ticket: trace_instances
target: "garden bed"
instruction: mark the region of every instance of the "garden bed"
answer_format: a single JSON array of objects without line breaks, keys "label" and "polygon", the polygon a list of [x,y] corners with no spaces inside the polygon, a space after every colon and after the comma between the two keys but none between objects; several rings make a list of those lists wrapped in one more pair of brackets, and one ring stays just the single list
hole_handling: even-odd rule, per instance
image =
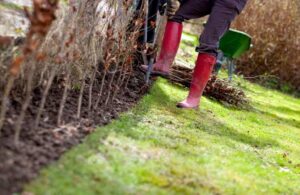
[{"label": "garden bed", "polygon": [[[86,109],[88,102],[88,87],[85,91],[83,97],[83,107],[81,119],[77,119],[76,114],[78,97],[78,91],[75,89],[72,90],[66,102],[64,115],[63,116],[64,125],[57,127],[56,122],[61,95],[63,92],[63,87],[61,87],[59,81],[53,86],[50,92],[43,116],[44,121],[41,121],[41,128],[34,130],[35,115],[42,96],[42,92],[39,88],[34,90],[31,106],[29,108],[24,123],[19,145],[17,147],[14,143],[14,134],[13,125],[6,125],[0,138],[0,194],[11,194],[22,190],[23,185],[37,176],[41,168],[59,159],[62,154],[73,146],[78,144],[83,140],[85,136],[93,132],[96,126],[100,126],[108,124],[111,120],[116,119],[120,113],[125,111],[134,106],[147,90],[144,84],[143,74],[141,74],[136,69],[129,81],[127,89],[119,93],[113,102],[110,102],[107,106],[103,106],[89,113]],[[10,102],[10,108],[7,119],[8,123],[12,123],[16,120],[17,112],[22,107],[18,100],[21,94],[14,92],[13,97]],[[95,98],[97,94],[96,88],[93,92]],[[104,93],[103,97],[107,97]]]}]

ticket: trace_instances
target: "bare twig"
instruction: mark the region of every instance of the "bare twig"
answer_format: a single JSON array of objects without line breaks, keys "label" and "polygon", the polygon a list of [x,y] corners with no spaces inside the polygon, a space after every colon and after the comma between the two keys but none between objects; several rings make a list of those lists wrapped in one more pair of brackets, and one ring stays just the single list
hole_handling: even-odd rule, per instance
[{"label": "bare twig", "polygon": [[61,122],[64,108],[68,94],[68,91],[70,87],[70,72],[68,71],[67,73],[64,89],[63,95],[61,100],[59,109],[58,114],[57,122],[57,126],[59,126],[63,123]]},{"label": "bare twig", "polygon": [[35,122],[34,128],[36,129],[38,127],[42,113],[45,105],[48,94],[54,79],[56,73],[56,69],[54,68],[53,68],[50,74],[50,77],[49,78],[45,89],[43,95],[38,111],[37,116]]},{"label": "bare twig", "polygon": [[32,89],[32,85],[34,74],[35,68],[35,64],[32,64],[32,65],[29,71],[27,79],[26,92],[26,96],[22,106],[21,112],[19,116],[15,125],[15,134],[14,141],[17,146],[19,142],[19,140],[20,134],[22,126],[23,121],[25,116],[25,114],[30,103],[32,95],[31,96]]},{"label": "bare twig", "polygon": [[81,114],[82,102],[83,95],[86,83],[85,85],[86,80],[85,82],[86,78],[86,71],[83,76],[80,88],[80,92],[78,100],[77,112],[76,116],[79,120]]},{"label": "bare twig", "polygon": [[7,110],[7,106],[9,98],[8,99],[11,89],[12,89],[15,78],[15,77],[11,75],[9,78],[5,88],[4,93],[2,99],[1,109],[0,118],[0,133],[1,135],[1,130],[3,127],[4,123]]}]

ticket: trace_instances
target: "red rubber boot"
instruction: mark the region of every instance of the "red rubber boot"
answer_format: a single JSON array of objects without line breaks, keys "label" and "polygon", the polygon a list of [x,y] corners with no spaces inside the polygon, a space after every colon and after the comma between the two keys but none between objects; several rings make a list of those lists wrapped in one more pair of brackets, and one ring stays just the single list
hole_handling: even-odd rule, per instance
[{"label": "red rubber boot", "polygon": [[195,67],[192,80],[188,97],[183,101],[177,104],[178,109],[179,108],[190,109],[198,109],[199,105],[200,99],[206,86],[211,74],[213,69],[213,65],[215,64],[216,60],[217,59],[213,56],[208,54],[202,53],[198,55],[198,58],[196,62],[196,67]]},{"label": "red rubber boot", "polygon": [[[172,64],[174,60],[179,47],[180,42],[183,28],[183,26],[181,23],[170,21],[168,21],[166,27],[165,31],[161,50],[158,58],[156,63],[154,64],[152,74],[153,75],[169,76],[170,67]],[[146,71],[148,67],[146,66],[148,65],[142,65],[142,69]]]}]

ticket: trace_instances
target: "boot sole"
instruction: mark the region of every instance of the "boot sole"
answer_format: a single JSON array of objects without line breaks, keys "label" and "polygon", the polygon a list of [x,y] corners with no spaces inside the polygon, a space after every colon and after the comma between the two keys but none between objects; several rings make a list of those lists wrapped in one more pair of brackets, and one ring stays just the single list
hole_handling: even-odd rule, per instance
[{"label": "boot sole", "polygon": [[[169,79],[170,74],[165,72],[157,71],[153,70],[151,73],[151,76],[159,76],[164,78]],[[144,68],[141,66],[139,68],[142,72],[147,73],[148,70]]]},{"label": "boot sole", "polygon": [[186,107],[180,104],[177,104],[176,107],[181,109],[192,110],[199,110],[199,106],[193,107]]}]

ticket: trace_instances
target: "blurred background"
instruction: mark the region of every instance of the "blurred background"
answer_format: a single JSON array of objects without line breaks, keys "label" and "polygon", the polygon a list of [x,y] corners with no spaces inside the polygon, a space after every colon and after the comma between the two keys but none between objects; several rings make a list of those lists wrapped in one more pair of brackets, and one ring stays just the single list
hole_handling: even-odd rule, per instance
[{"label": "blurred background", "polygon": [[[237,73],[242,74],[246,78],[260,83],[267,87],[273,88],[292,94],[299,96],[300,88],[300,4],[300,0],[287,0],[283,1],[279,0],[268,1],[260,0],[249,0],[245,9],[237,19],[233,23],[232,28],[248,33],[253,39],[253,47],[241,58],[237,60]],[[190,21],[186,25],[185,30],[189,33],[201,32],[206,18]]]}]

